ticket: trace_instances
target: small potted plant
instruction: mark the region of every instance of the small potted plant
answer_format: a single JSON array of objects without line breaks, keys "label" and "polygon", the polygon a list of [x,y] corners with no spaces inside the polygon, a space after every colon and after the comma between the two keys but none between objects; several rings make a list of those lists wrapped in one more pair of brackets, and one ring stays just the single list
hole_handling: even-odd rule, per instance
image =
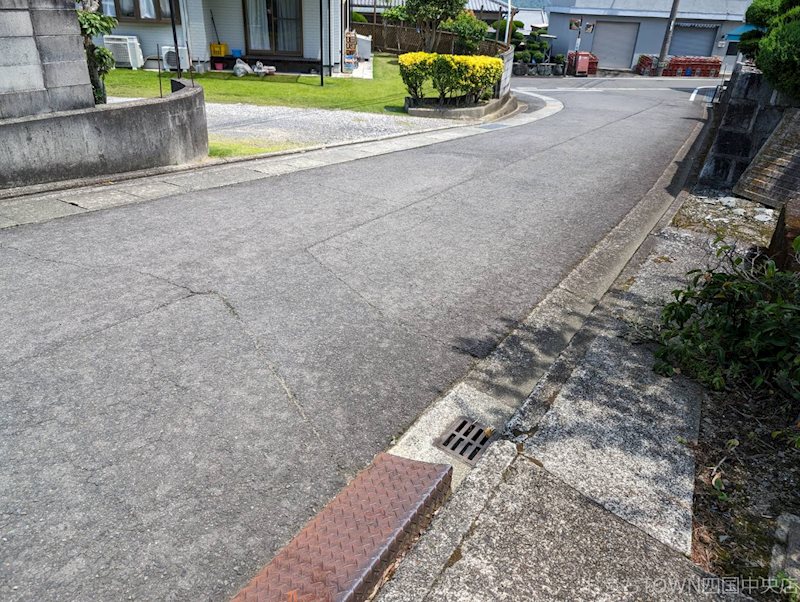
[{"label": "small potted plant", "polygon": [[512,68],[513,75],[528,75],[528,68],[531,58],[531,53],[526,50],[524,51],[519,51],[514,53],[514,64]]},{"label": "small potted plant", "polygon": [[564,75],[564,67],[566,60],[565,54],[558,54],[552,59],[555,64],[553,68],[553,74],[559,76]]}]

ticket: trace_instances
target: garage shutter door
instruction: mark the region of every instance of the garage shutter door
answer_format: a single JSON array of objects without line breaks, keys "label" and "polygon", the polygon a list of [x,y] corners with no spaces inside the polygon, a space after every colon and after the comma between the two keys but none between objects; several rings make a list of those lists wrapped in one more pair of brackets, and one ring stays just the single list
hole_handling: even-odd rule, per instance
[{"label": "garage shutter door", "polygon": [[670,55],[679,56],[711,56],[717,32],[716,28],[681,27],[678,23],[673,32],[673,36],[669,52]]},{"label": "garage shutter door", "polygon": [[631,69],[633,54],[639,27],[639,23],[611,22],[602,21],[596,23],[593,40],[592,51],[599,59],[599,68],[614,69]]}]

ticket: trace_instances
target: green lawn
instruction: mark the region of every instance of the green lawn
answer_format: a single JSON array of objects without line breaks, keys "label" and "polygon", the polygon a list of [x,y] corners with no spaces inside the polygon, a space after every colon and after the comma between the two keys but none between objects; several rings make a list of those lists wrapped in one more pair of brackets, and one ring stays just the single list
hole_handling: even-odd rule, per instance
[{"label": "green lawn", "polygon": [[216,158],[223,158],[262,154],[267,153],[288,150],[298,147],[300,145],[286,142],[269,144],[265,141],[243,139],[233,139],[210,135],[209,138],[209,157]]},{"label": "green lawn", "polygon": [[[332,109],[344,109],[368,112],[402,112],[406,90],[400,77],[396,57],[391,55],[374,55],[374,80],[326,78],[324,87],[320,87],[318,77],[287,75],[266,76],[262,78],[252,75],[239,78],[231,73],[209,73],[196,76],[196,80],[203,86],[206,100],[210,102],[231,103],[244,103]],[[108,96],[129,97],[154,97],[160,95],[157,72],[116,69],[105,77]],[[169,90],[168,76],[164,74],[162,83],[165,90]]]}]

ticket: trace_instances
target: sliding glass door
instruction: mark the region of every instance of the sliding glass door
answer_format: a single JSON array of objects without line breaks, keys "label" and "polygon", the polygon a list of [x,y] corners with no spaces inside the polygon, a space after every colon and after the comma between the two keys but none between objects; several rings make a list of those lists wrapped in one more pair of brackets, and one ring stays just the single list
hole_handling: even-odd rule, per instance
[{"label": "sliding glass door", "polygon": [[248,54],[275,54],[302,55],[302,37],[301,0],[245,0],[248,38]]}]

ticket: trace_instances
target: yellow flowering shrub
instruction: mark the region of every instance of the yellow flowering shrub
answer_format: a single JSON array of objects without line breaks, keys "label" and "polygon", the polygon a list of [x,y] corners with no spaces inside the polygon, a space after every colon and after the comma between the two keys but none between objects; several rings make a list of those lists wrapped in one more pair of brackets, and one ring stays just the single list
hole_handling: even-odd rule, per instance
[{"label": "yellow flowering shrub", "polygon": [[423,85],[429,78],[439,94],[439,99],[441,104],[458,94],[466,95],[468,102],[478,102],[501,79],[503,71],[503,61],[496,57],[441,54],[420,52],[401,54],[398,59],[401,76],[412,98],[418,101],[423,99]]},{"label": "yellow flowering shrub", "polygon": [[435,54],[422,52],[412,52],[399,55],[398,60],[401,77],[411,97],[416,100],[421,100],[423,97],[423,86],[426,80],[430,77],[431,67]]}]

